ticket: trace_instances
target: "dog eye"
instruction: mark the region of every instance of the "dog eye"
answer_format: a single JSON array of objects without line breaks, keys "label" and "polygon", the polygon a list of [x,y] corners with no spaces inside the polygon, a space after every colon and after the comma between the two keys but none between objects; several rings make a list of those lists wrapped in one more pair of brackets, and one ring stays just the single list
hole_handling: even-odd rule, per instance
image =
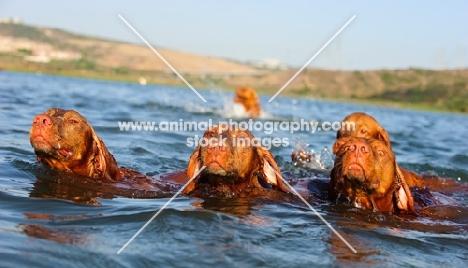
[{"label": "dog eye", "polygon": [[71,119],[69,120],[71,124],[75,124],[73,125],[79,124],[79,121],[78,121],[74,119]]},{"label": "dog eye", "polygon": [[367,132],[366,129],[362,129],[361,132],[361,133],[365,134]]},{"label": "dog eye", "polygon": [[204,137],[213,137],[214,136],[214,132],[212,131],[207,131],[204,133]]}]

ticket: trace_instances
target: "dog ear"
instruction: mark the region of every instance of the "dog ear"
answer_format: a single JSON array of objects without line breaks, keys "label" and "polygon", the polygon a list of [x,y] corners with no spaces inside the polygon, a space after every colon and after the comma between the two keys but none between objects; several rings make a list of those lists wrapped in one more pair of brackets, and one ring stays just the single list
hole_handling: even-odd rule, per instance
[{"label": "dog ear", "polygon": [[395,174],[397,182],[400,182],[400,186],[394,194],[395,194],[398,209],[408,212],[414,212],[414,201],[405,177],[399,166],[395,163]]},{"label": "dog ear", "polygon": [[284,184],[282,179],[281,172],[276,162],[271,153],[271,152],[260,146],[259,145],[256,149],[261,162],[261,167],[260,171],[265,182],[272,186],[276,189],[285,192],[290,193],[292,192],[287,185]]},{"label": "dog ear", "polygon": [[377,139],[378,139],[384,142],[388,148],[392,149],[391,144],[390,138],[388,133],[383,127],[379,126],[378,129],[378,135]]},{"label": "dog ear", "polygon": [[340,128],[336,133],[336,140],[337,140],[345,136],[346,131],[343,128],[344,123],[347,123],[347,121],[342,121],[341,124],[342,128],[341,126]]},{"label": "dog ear", "polygon": [[[202,165],[200,157],[201,157],[201,147],[199,144],[198,146],[192,154],[189,160],[188,166],[187,169],[187,176],[189,180],[199,171]],[[194,179],[188,186],[184,189],[183,194],[187,194],[194,190],[196,188],[197,184]]]},{"label": "dog ear", "polygon": [[113,155],[109,153],[101,138],[98,137],[91,127],[93,143],[93,152],[94,156],[92,159],[93,163],[93,167],[91,171],[91,177],[96,178],[100,178],[108,180],[121,180],[122,176],[118,168],[117,164]]},{"label": "dog ear", "polygon": [[343,138],[336,140],[334,144],[332,149],[333,153],[334,154],[336,155],[340,148],[351,138],[347,137],[344,137],[346,138]]}]

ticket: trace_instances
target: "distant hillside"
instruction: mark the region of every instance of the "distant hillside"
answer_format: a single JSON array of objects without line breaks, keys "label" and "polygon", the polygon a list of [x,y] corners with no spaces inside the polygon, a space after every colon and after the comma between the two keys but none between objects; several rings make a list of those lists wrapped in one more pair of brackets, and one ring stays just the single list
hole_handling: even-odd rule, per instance
[{"label": "distant hillside", "polygon": [[[19,24],[6,24],[4,23],[0,25],[0,36],[4,37],[8,37],[13,41],[9,45],[14,49],[10,53],[22,52],[19,50],[30,50],[30,54],[50,54],[49,50],[62,51],[67,51],[81,54],[81,60],[86,62],[89,66],[93,65],[97,69],[110,72],[114,71],[121,72],[128,70],[148,71],[171,72],[170,68],[162,61],[146,46],[88,37],[71,33],[58,29],[43,28]],[[258,70],[248,65],[230,60],[188,53],[157,47],[158,52],[177,70],[182,73],[200,74],[219,73],[229,74],[232,73],[253,74],[258,72]],[[6,52],[5,44],[0,41],[0,52]],[[24,42],[26,38],[30,42],[29,48],[24,48]],[[23,44],[23,47],[19,47],[18,43]],[[43,49],[51,46],[51,49]],[[62,67],[66,69],[67,65]]]},{"label": "distant hillside", "polygon": [[[30,71],[104,79],[120,80],[137,82],[139,78],[144,77],[148,83],[184,85],[182,81],[146,46],[113,41],[70,33],[64,30],[30,26],[19,24],[4,24],[0,25],[0,69]],[[304,69],[281,94],[290,96],[322,98],[390,105],[398,107],[463,112],[468,113],[468,70],[453,70],[435,71],[418,69],[400,70],[356,71],[341,71]],[[256,68],[248,64],[220,58],[194,54],[157,47],[158,52],[193,85],[199,88],[217,87],[231,89],[241,86],[250,85],[262,93],[272,95],[292,77],[297,70],[268,70]]]}]

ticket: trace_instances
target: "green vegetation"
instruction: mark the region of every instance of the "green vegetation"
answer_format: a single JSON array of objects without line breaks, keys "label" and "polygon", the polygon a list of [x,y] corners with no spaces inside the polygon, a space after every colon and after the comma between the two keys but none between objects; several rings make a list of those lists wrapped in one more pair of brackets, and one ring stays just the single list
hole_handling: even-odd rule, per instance
[{"label": "green vegetation", "polygon": [[301,97],[301,96],[305,96],[309,95],[311,91],[309,87],[305,86],[303,88],[291,90],[291,95]]},{"label": "green vegetation", "polygon": [[75,62],[75,69],[80,70],[94,70],[96,69],[96,65],[94,61],[86,59],[87,58],[82,58],[76,61]]},{"label": "green vegetation", "polygon": [[394,83],[394,75],[392,75],[392,74],[388,72],[384,72],[381,74],[381,78],[383,82],[387,85],[393,85]]},{"label": "green vegetation", "polygon": [[468,92],[467,81],[454,84],[440,84],[436,83],[427,85],[424,87],[421,85],[404,88],[400,88],[397,90],[390,90],[383,93],[371,96],[367,99],[374,100],[382,99],[394,102],[400,102],[403,100],[409,103],[430,105],[434,107],[443,110],[459,112],[467,112],[468,104]]},{"label": "green vegetation", "polygon": [[115,74],[123,75],[127,75],[131,72],[128,69],[124,68],[115,68],[114,71]]},{"label": "green vegetation", "polygon": [[32,50],[28,49],[21,48],[21,49],[16,50],[19,51],[17,52],[25,55],[32,55]]},{"label": "green vegetation", "polygon": [[444,103],[445,107],[447,107],[447,110],[452,111],[459,111],[457,112],[467,113],[468,111],[468,98],[449,98],[451,99],[447,99]]}]

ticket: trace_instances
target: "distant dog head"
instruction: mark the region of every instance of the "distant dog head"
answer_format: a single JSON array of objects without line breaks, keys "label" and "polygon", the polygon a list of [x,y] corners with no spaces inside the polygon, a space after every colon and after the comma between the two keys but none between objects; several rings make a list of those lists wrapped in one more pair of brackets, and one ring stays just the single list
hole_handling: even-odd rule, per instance
[{"label": "distant dog head", "polygon": [[243,105],[246,111],[249,115],[251,117],[257,117],[259,116],[261,112],[261,108],[259,99],[257,94],[253,88],[249,87],[243,87],[236,89],[235,94],[236,92],[236,95],[234,99],[235,102],[240,103]]}]

